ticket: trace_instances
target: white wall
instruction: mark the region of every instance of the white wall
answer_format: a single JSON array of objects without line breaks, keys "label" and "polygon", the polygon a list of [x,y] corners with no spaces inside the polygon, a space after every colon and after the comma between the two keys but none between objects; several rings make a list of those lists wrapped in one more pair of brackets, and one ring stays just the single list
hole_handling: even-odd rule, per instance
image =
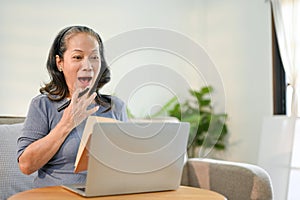
[{"label": "white wall", "polygon": [[[152,27],[171,30],[188,38],[204,48],[220,75],[224,89],[225,97],[224,102],[218,102],[218,98],[214,99],[217,107],[222,103],[229,116],[230,144],[229,149],[226,154],[226,159],[256,163],[262,119],[264,115],[270,115],[272,111],[271,58],[270,10],[269,4],[262,0],[213,0],[191,1],[179,0],[152,1],[140,0],[124,1],[120,0],[104,1],[91,0],[83,1],[63,1],[57,0],[44,2],[32,0],[18,2],[5,0],[0,3],[0,22],[1,26],[0,37],[0,63],[1,69],[0,78],[1,96],[0,115],[26,115],[28,105],[32,97],[38,94],[38,89],[48,78],[45,66],[48,51],[52,41],[59,30],[69,24],[84,24],[93,28],[101,34],[104,41],[109,41],[117,35],[131,30],[148,27]],[[119,59],[112,65],[113,79],[111,85],[106,88],[106,92],[115,92],[115,86],[123,77],[122,73],[128,73],[141,66],[150,65],[154,68],[161,64],[180,78],[188,79],[187,87],[195,88],[199,87],[206,81],[206,77],[196,76],[190,64],[168,52],[147,50],[142,52],[133,52]],[[141,93],[137,92],[134,101],[127,102],[132,110],[139,116],[149,112],[147,106],[160,105],[173,95],[170,88],[157,87],[158,95],[156,95],[154,90],[148,89]],[[179,83],[172,90],[184,96],[186,94]]]},{"label": "white wall", "polygon": [[263,117],[272,115],[272,83],[271,38],[271,17],[269,3],[259,0],[250,1],[244,0],[232,0],[220,1],[215,0],[211,1],[207,1],[207,30],[208,42],[207,49],[219,70],[222,75],[226,96],[226,109],[229,114],[229,123],[232,134],[230,138],[231,146],[228,159],[245,161],[256,162],[258,151]]}]

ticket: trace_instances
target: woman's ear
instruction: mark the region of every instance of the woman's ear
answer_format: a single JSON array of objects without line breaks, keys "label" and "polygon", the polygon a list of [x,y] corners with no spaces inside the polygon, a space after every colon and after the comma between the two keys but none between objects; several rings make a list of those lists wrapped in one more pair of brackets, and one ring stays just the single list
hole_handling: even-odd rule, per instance
[{"label": "woman's ear", "polygon": [[56,57],[56,65],[59,71],[62,72],[63,70],[63,62],[61,58],[57,55],[56,55],[55,59]]}]

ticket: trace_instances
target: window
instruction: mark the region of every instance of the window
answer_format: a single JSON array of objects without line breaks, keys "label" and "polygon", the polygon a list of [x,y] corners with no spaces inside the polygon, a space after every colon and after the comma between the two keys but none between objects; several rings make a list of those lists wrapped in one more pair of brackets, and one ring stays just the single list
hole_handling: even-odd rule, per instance
[{"label": "window", "polygon": [[273,12],[272,15],[272,52],[273,58],[272,56],[273,66],[273,114],[276,115],[283,115],[287,114],[286,111],[286,82],[285,73],[284,69],[279,50],[278,44],[273,15]]},{"label": "window", "polygon": [[[285,114],[293,117],[289,118],[292,123],[291,125],[291,129],[283,129],[284,137],[289,135],[292,137],[288,140],[292,142],[290,144],[291,158],[288,164],[285,168],[288,172],[288,187],[286,193],[286,199],[291,200],[300,199],[300,192],[297,186],[299,186],[300,182],[300,118],[300,91],[300,30],[300,0],[271,0],[272,6],[272,39],[273,47],[272,45],[273,53],[273,82],[274,114]],[[282,148],[288,148],[281,145]],[[286,156],[289,156],[287,152]]]}]

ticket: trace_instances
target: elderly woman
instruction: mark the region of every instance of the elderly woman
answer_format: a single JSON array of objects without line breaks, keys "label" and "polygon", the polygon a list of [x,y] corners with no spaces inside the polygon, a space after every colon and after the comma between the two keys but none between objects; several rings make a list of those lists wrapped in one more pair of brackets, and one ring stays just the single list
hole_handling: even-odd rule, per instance
[{"label": "elderly woman", "polygon": [[[62,29],[55,39],[50,50],[47,62],[47,67],[50,77],[50,82],[40,89],[41,94],[35,97],[31,102],[22,133],[17,142],[18,146],[17,152],[19,167],[24,174],[30,174],[38,170],[37,176],[34,181],[37,187],[67,184],[80,184],[85,183],[86,172],[74,173],[74,165],[84,126],[88,116],[93,115],[117,119],[123,121],[127,121],[126,107],[124,103],[116,97],[99,94],[98,90],[110,80],[110,73],[104,58],[103,45],[100,37],[96,32],[89,28],[84,26],[72,26]],[[95,92],[83,92],[94,85],[96,86]],[[98,73],[101,73],[99,78],[97,80]]]}]

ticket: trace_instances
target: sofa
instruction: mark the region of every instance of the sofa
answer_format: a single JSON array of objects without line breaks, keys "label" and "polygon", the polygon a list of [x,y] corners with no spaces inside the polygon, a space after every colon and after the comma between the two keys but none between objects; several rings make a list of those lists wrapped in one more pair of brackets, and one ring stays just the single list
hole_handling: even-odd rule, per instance
[{"label": "sofa", "polygon": [[[260,167],[254,165],[243,163],[232,162],[213,159],[189,158],[186,162],[182,174],[182,179],[181,184],[183,185],[202,188],[218,192],[230,200],[269,200],[273,199],[273,192],[270,178],[267,172]],[[1,153],[0,160],[0,200],[4,200],[16,193],[30,189],[34,187],[32,182],[36,173],[29,176],[21,173],[18,167],[16,155],[16,142],[23,124],[25,117],[0,117],[0,149]]]}]

